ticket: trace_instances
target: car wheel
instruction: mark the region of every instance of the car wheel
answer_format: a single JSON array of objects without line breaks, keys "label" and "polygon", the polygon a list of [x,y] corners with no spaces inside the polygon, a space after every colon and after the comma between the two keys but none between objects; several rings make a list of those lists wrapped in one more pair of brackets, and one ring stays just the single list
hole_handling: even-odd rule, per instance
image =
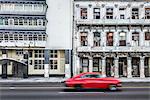
[{"label": "car wheel", "polygon": [[118,90],[117,89],[116,85],[109,85],[109,90],[114,91]]},{"label": "car wheel", "polygon": [[82,85],[78,84],[73,87],[77,90],[81,90],[82,89]]}]

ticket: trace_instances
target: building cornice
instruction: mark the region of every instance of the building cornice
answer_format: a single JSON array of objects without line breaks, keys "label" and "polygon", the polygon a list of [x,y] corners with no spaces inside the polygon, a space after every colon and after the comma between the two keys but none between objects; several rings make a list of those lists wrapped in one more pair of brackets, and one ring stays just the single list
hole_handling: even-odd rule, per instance
[{"label": "building cornice", "polygon": [[15,3],[28,4],[46,4],[46,0],[0,0],[0,3]]}]

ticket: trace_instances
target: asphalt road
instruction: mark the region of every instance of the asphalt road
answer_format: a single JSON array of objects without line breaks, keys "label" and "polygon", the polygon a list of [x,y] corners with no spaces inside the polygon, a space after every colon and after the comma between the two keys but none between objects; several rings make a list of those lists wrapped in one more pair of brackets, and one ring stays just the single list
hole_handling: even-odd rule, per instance
[{"label": "asphalt road", "polygon": [[56,87],[44,86],[34,85],[34,87],[30,86],[11,86],[0,86],[0,100],[150,100],[150,87],[148,86],[136,86],[136,84],[135,83],[135,87],[131,86],[126,86],[121,88],[121,91],[115,91],[115,92],[99,90],[95,90],[79,91],[73,91],[69,89],[68,91],[64,91],[64,87]]}]

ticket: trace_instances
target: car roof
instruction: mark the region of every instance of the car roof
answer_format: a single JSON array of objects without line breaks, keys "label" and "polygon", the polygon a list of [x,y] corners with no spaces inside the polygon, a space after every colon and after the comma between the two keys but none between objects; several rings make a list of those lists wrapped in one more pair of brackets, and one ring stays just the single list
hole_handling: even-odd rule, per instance
[{"label": "car roof", "polygon": [[80,75],[91,74],[102,74],[99,72],[83,72],[85,73],[81,73],[73,77],[76,78],[82,76]]}]

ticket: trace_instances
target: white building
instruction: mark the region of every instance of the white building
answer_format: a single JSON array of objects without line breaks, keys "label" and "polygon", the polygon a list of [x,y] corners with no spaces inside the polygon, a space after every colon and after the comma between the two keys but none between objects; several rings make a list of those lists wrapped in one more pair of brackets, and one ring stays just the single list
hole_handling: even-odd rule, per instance
[{"label": "white building", "polygon": [[73,9],[74,7],[74,18],[73,51],[73,55],[74,65],[73,63],[74,75],[82,72],[99,72],[106,76],[123,77],[140,77],[142,78],[150,76],[150,2],[147,0],[74,0]]},{"label": "white building", "polygon": [[50,0],[0,0],[0,74],[3,78],[7,78],[8,76],[13,77],[19,77],[38,76],[42,76],[46,77],[53,76],[63,76],[70,77],[70,67],[71,63],[70,59],[71,55],[72,44],[71,40],[72,40],[71,36],[72,30],[71,26],[72,22],[71,11],[71,4],[72,4],[71,0],[56,0],[58,1]]}]

